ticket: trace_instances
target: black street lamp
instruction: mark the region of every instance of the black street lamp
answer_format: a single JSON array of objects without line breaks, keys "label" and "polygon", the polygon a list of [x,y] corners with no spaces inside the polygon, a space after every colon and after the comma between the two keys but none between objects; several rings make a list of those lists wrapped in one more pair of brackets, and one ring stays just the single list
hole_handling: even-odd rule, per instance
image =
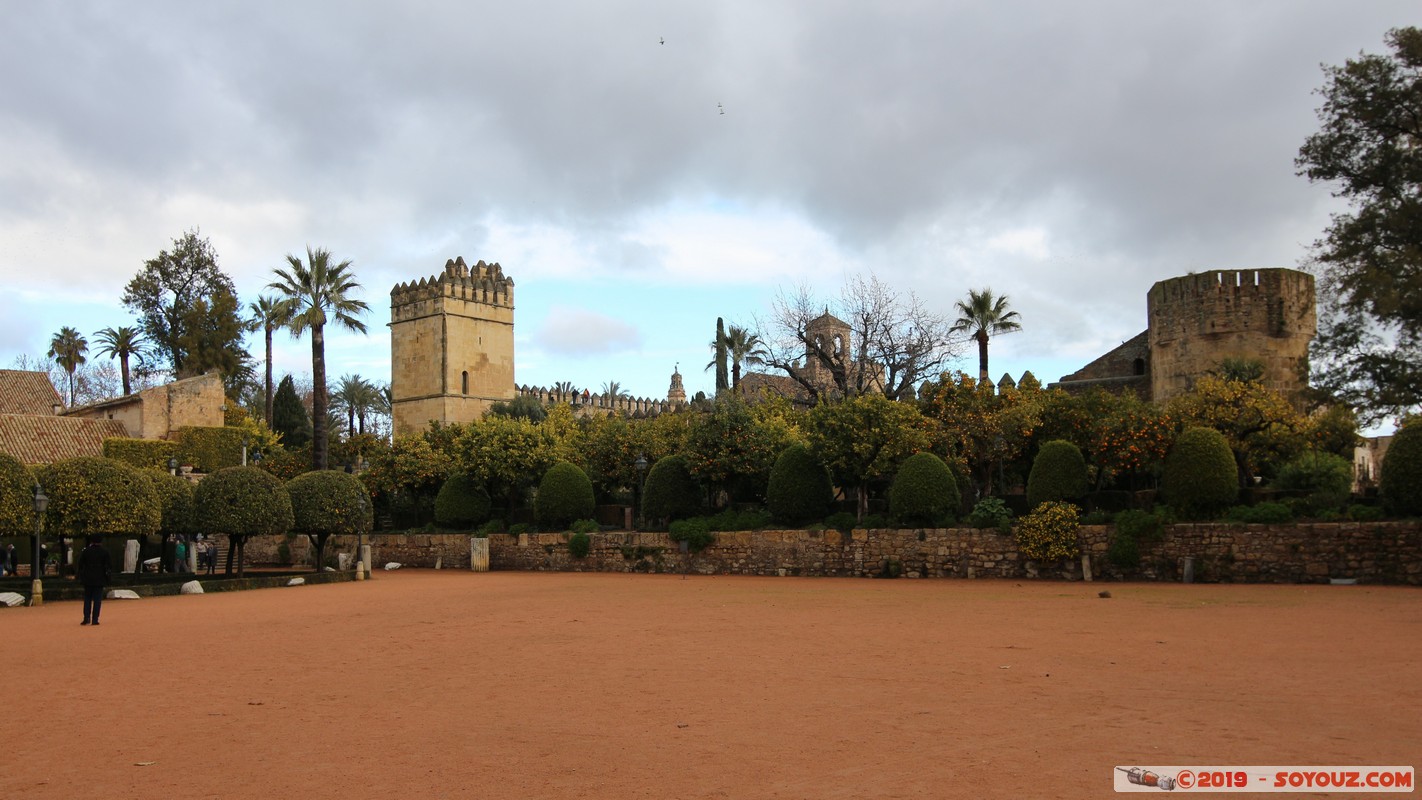
[{"label": "black street lamp", "polygon": [[43,606],[42,582],[43,568],[40,545],[44,516],[47,510],[49,499],[43,492],[38,482],[34,486],[33,507],[36,515],[35,530],[32,545],[32,579],[31,606]]}]

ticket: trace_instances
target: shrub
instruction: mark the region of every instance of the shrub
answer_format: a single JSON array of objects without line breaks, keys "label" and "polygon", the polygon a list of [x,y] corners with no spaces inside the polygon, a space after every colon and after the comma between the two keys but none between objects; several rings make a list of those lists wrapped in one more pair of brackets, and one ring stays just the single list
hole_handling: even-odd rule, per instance
[{"label": "shrub", "polygon": [[1043,444],[1033,462],[1028,478],[1026,492],[1029,506],[1035,508],[1048,501],[1074,501],[1084,497],[1088,487],[1088,481],[1086,464],[1080,449],[1073,443],[1063,440],[1053,440]]},{"label": "shrub", "polygon": [[541,481],[535,501],[535,516],[539,525],[548,530],[563,529],[573,521],[593,516],[595,509],[595,500],[591,482],[582,469],[568,462],[559,462],[548,470]]},{"label": "shrub", "polygon": [[643,501],[643,516],[649,520],[676,520],[696,515],[702,507],[700,488],[691,476],[686,460],[680,456],[668,456],[657,461],[650,471],[646,480]]},{"label": "shrub", "polygon": [[503,519],[491,519],[486,522],[476,531],[476,536],[485,537],[492,533],[502,533],[505,529],[505,523]]},{"label": "shrub", "polygon": [[1003,533],[1010,532],[1013,518],[1013,513],[1000,498],[983,498],[974,506],[968,518],[970,524],[975,528],[984,529],[994,528]]},{"label": "shrub", "polygon": [[1377,506],[1358,504],[1351,504],[1347,510],[1347,517],[1351,520],[1361,522],[1369,522],[1381,520],[1384,516],[1383,509]]},{"label": "shrub", "polygon": [[464,471],[455,471],[444,482],[434,500],[434,514],[436,523],[442,527],[464,529],[470,528],[486,519],[491,510],[491,500],[483,486],[476,484]]},{"label": "shrub", "polygon": [[1231,522],[1246,524],[1280,524],[1287,523],[1293,520],[1294,514],[1288,504],[1276,502],[1265,502],[1252,506],[1241,505],[1233,507],[1226,513],[1226,519]]},{"label": "shrub", "polygon": [[1108,559],[1117,566],[1127,570],[1139,564],[1139,543],[1159,541],[1163,533],[1165,520],[1161,515],[1138,510],[1126,510],[1115,516],[1114,527],[1108,550]]},{"label": "shrub", "polygon": [[1392,514],[1400,516],[1422,516],[1422,421],[1414,418],[1404,423],[1394,436],[1384,456],[1379,486],[1385,509]]},{"label": "shrub", "polygon": [[578,531],[571,534],[568,543],[568,549],[570,554],[573,558],[580,559],[586,558],[590,551],[591,545],[591,539],[587,532]]},{"label": "shrub", "polygon": [[891,516],[902,523],[913,526],[934,526],[953,519],[960,502],[958,490],[951,471],[941,459],[930,453],[918,453],[908,458],[900,466],[890,487],[889,502]]},{"label": "shrub", "polygon": [[194,427],[182,427],[177,431],[174,439],[176,455],[180,463],[193,466],[197,472],[210,473],[223,468],[240,465],[242,457],[242,440],[251,436],[250,432],[238,427]]},{"label": "shrub", "polygon": [[591,519],[582,519],[574,522],[569,526],[569,530],[575,533],[582,533],[586,534],[600,532],[601,530],[599,523]]},{"label": "shrub", "polygon": [[1211,428],[1193,427],[1182,432],[1166,457],[1161,486],[1165,499],[1181,514],[1188,518],[1206,518],[1216,515],[1238,500],[1238,469],[1228,444],[1223,435]]},{"label": "shrub", "polygon": [[679,543],[686,542],[689,551],[693,553],[700,552],[715,542],[715,535],[711,532],[709,522],[704,518],[696,518],[675,521],[670,524],[669,536],[672,541]]},{"label": "shrub", "polygon": [[1308,451],[1283,466],[1274,481],[1274,486],[1282,490],[1305,493],[1301,509],[1307,514],[1315,515],[1329,510],[1336,511],[1342,508],[1350,497],[1353,478],[1353,467],[1350,461],[1335,454],[1319,451]]},{"label": "shrub", "polygon": [[527,523],[517,523],[509,527],[509,534],[515,536],[530,532],[533,527]]},{"label": "shrub", "polygon": [[35,518],[33,507],[33,487],[35,480],[29,469],[13,457],[0,451],[0,535],[23,533],[28,534],[34,532]]},{"label": "shrub", "polygon": [[87,456],[63,460],[38,468],[36,477],[50,500],[44,522],[48,533],[66,536],[84,536],[92,534],[118,534],[147,535],[158,531],[162,521],[162,507],[152,482],[145,473],[120,461],[98,457]]},{"label": "shrub", "polygon": [[758,510],[741,510],[727,509],[706,518],[711,530],[716,531],[743,531],[764,529],[772,522],[769,512]]},{"label": "shrub", "polygon": [[858,522],[856,515],[849,512],[838,512],[827,516],[824,520],[825,527],[837,530],[844,534],[848,534],[857,526]]},{"label": "shrub", "polygon": [[118,460],[140,469],[168,470],[168,460],[176,456],[177,450],[175,442],[165,440],[111,437],[103,440],[102,453],[104,457]]},{"label": "shrub", "polygon": [[1034,561],[1053,562],[1076,557],[1079,552],[1078,534],[1079,528],[1079,509],[1069,502],[1051,501],[1042,504],[1021,519],[1015,530],[1018,546],[1024,556]]},{"label": "shrub", "polygon": [[194,486],[187,480],[163,470],[149,469],[143,472],[150,479],[161,509],[160,532],[164,534],[189,534],[197,531],[194,521]]},{"label": "shrub", "polygon": [[796,444],[785,449],[776,460],[770,474],[766,497],[766,503],[772,518],[780,523],[797,527],[822,518],[829,509],[833,491],[828,471],[807,446]]},{"label": "shrub", "polygon": [[1085,525],[1098,526],[1102,526],[1110,524],[1115,516],[1111,512],[1099,510],[1087,512],[1081,519],[1080,524]]},{"label": "shrub", "polygon": [[207,476],[197,486],[194,494],[195,520],[200,529],[206,533],[227,534],[238,553],[236,561],[240,572],[245,572],[243,554],[247,537],[254,535],[273,535],[286,533],[294,522],[291,500],[286,488],[277,478],[254,466],[227,468]]}]

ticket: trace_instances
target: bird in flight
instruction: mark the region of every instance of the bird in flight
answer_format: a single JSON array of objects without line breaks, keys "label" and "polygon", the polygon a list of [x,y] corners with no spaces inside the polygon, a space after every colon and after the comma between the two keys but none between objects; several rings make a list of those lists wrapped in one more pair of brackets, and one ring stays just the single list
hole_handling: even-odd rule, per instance
[{"label": "bird in flight", "polygon": [[664,45],[665,41],[664,37],[659,37],[659,44]]},{"label": "bird in flight", "polygon": [[724,108],[720,102],[718,102],[718,109],[720,114],[724,116]]}]

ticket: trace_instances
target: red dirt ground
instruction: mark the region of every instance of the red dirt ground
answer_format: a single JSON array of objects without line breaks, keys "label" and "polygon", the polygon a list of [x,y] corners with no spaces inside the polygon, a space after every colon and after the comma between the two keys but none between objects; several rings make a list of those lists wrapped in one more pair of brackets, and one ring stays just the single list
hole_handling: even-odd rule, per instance
[{"label": "red dirt ground", "polygon": [[379,571],[369,582],[106,602],[100,628],[80,628],[78,602],[0,610],[4,702],[0,704],[0,798],[707,798],[1100,797],[1112,794],[1112,765],[1422,765],[1422,590],[1393,587],[1165,585],[564,574]]}]

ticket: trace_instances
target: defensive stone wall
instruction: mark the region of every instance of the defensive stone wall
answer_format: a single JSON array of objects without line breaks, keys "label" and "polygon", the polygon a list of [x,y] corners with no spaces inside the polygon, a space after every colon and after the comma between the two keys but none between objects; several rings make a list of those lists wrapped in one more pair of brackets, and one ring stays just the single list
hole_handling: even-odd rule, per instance
[{"label": "defensive stone wall", "polygon": [[[701,554],[683,554],[665,533],[615,532],[592,534],[589,556],[576,560],[568,553],[568,533],[495,535],[489,541],[490,568],[498,570],[640,572],[791,576],[1013,578],[1082,579],[1082,563],[1039,564],[1022,557],[1013,536],[990,530],[950,529],[856,530],[850,533],[800,530],[716,533],[716,543]],[[1368,583],[1422,585],[1422,522],[1382,522],[1271,525],[1183,524],[1168,527],[1159,543],[1141,546],[1140,567],[1122,572],[1106,558],[1112,530],[1109,526],[1083,526],[1080,541],[1096,579],[1182,580],[1186,558],[1193,559],[1195,579],[1202,582],[1319,583],[1338,578]],[[415,567],[469,568],[469,534],[373,534],[367,537],[376,569],[390,560]],[[309,563],[307,537],[260,537],[247,544],[248,563],[275,563],[279,545],[286,541],[294,563]],[[333,537],[328,552],[354,552],[354,537]]]},{"label": "defensive stone wall", "polygon": [[1274,268],[1266,269],[1213,271],[1159,281],[1148,292],[1148,324],[1150,348],[1151,397],[1159,403],[1188,391],[1197,377],[1212,371],[1226,358],[1252,359],[1263,363],[1265,386],[1288,395],[1304,387],[1303,373],[1309,344],[1316,332],[1314,276],[1292,269]]}]

